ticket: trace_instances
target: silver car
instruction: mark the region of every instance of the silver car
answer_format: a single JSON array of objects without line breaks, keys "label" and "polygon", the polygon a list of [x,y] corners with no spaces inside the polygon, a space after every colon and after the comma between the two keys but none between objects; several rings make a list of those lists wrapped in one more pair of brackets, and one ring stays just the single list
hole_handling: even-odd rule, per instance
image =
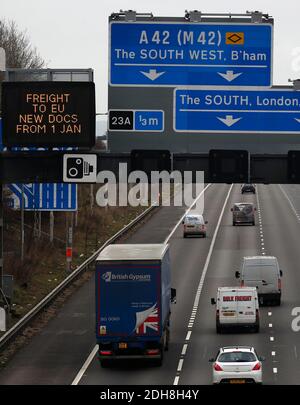
[{"label": "silver car", "polygon": [[226,347],[220,348],[215,359],[211,359],[208,361],[212,362],[213,380],[213,384],[225,383],[234,384],[240,384],[253,383],[262,384],[262,362],[264,358],[257,355],[254,348],[249,346],[232,346],[230,347]]},{"label": "silver car", "polygon": [[203,215],[197,214],[187,214],[184,218],[183,223],[182,221],[183,227],[183,236],[184,238],[189,235],[199,235],[203,237],[206,237],[206,225],[209,221],[204,221]]}]

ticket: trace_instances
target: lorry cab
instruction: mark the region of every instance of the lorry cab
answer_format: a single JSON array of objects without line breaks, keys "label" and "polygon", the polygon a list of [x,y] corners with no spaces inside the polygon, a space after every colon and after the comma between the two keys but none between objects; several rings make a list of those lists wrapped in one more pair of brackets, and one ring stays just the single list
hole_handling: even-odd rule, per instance
[{"label": "lorry cab", "polygon": [[219,287],[217,291],[217,299],[212,298],[211,303],[216,306],[216,329],[217,333],[220,333],[227,328],[251,327],[255,333],[259,331],[259,308],[257,291],[255,287]]},{"label": "lorry cab", "polygon": [[259,301],[262,305],[267,302],[271,302],[276,305],[280,305],[281,301],[281,284],[282,270],[280,270],[277,258],[273,256],[250,256],[248,257],[244,257],[242,262],[241,271],[236,271],[236,278],[240,278],[241,286],[252,286],[256,287],[258,292]]}]

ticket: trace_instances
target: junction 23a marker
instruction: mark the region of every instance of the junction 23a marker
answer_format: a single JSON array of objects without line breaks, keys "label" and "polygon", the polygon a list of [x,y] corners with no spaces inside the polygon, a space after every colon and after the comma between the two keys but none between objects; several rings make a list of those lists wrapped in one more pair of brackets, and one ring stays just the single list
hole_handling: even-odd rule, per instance
[{"label": "junction 23a marker", "polygon": [[109,111],[109,131],[128,131],[151,132],[160,132],[164,131],[164,111],[160,110],[122,110],[114,109]]},{"label": "junction 23a marker", "polygon": [[290,88],[277,90],[275,89],[261,90],[247,89],[242,90],[226,89],[211,90],[207,89],[191,89],[174,89],[174,130],[179,132],[218,133],[291,133],[300,134],[300,91],[296,91]]}]

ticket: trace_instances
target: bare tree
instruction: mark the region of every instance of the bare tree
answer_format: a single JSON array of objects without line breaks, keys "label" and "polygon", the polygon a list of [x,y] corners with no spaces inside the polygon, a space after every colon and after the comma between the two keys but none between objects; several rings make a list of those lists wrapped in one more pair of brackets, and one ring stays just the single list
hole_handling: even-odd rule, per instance
[{"label": "bare tree", "polygon": [[0,20],[0,47],[4,48],[6,55],[6,68],[12,68],[39,69],[44,67],[45,62],[38,53],[35,47],[33,47],[27,34],[26,31],[21,31],[18,27],[15,21],[10,21]]}]

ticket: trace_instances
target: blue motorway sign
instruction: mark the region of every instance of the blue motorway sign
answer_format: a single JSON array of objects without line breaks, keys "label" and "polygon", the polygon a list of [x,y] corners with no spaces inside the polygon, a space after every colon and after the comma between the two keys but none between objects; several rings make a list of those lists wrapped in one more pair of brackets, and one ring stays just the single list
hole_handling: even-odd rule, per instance
[{"label": "blue motorway sign", "polygon": [[228,89],[208,90],[210,89],[174,89],[174,131],[208,133],[259,133],[296,133],[300,134],[300,91],[296,91],[290,88],[278,90],[274,89],[262,90],[238,90]]},{"label": "blue motorway sign", "polygon": [[156,111],[154,110],[150,111],[136,110],[134,113],[134,130],[137,131],[149,131],[153,132],[158,131],[163,131],[164,129],[164,112],[162,111]]},{"label": "blue motorway sign", "polygon": [[145,86],[209,85],[268,86],[272,85],[272,32],[273,28],[271,24],[231,23],[197,23],[127,22],[115,21],[110,23],[110,76],[109,81],[111,85],[124,86],[136,85]]},{"label": "blue motorway sign", "polygon": [[[29,184],[23,185],[24,210],[53,211],[77,211],[77,184],[51,183],[35,183],[33,184]],[[22,184],[11,184],[7,186],[12,193],[12,195],[8,200],[8,202],[11,207],[16,209],[20,209],[22,202]]]}]

